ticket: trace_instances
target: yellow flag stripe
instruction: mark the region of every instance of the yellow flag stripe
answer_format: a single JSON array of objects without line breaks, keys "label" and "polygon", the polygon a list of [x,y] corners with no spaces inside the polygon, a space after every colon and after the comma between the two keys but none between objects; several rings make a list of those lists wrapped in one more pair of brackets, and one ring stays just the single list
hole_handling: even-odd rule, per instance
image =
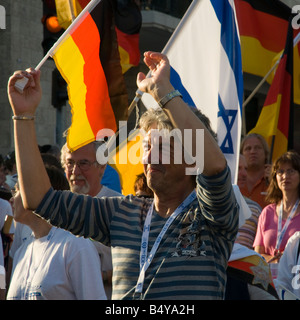
[{"label": "yellow flag stripe", "polygon": [[255,128],[250,131],[250,133],[253,132],[258,133],[262,135],[266,138],[270,136],[276,135],[277,131],[278,120],[281,102],[281,95],[277,95],[277,100],[274,104],[268,105],[263,107],[257,123]]},{"label": "yellow flag stripe", "polygon": [[[54,55],[53,57],[60,72],[68,84],[68,89],[69,101],[71,105],[72,119],[72,123],[69,129],[68,140],[68,145],[82,147],[82,141],[85,141],[83,145],[94,140],[95,138],[88,120],[85,107],[85,102],[87,89],[83,79],[84,73],[84,60],[81,53],[70,35],[62,44]],[[80,131],[80,137],[75,133]],[[59,67],[63,65],[63,70]]]},{"label": "yellow flag stripe", "polygon": [[[254,37],[241,36],[242,65],[243,71],[252,74],[258,75],[264,77],[268,73],[272,66],[272,62],[274,58],[277,54],[277,52],[273,52],[264,48],[261,44],[258,39],[252,38]],[[274,76],[270,75],[267,80],[269,84],[271,83]]]},{"label": "yellow flag stripe", "polygon": [[277,130],[275,142],[273,149],[273,155],[272,157],[273,161],[287,151],[288,141],[285,135],[279,130]]},{"label": "yellow flag stripe", "polygon": [[123,74],[132,67],[132,64],[130,64],[130,58],[128,52],[125,50],[120,46],[117,48],[119,49],[120,59],[121,63],[122,71]]}]

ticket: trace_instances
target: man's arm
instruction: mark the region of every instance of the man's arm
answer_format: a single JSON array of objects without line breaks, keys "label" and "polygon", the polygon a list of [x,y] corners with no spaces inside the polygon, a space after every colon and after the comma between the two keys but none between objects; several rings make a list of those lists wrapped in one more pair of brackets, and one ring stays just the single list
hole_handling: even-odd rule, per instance
[{"label": "man's arm", "polygon": [[[40,72],[28,68],[27,72],[18,71],[9,79],[8,88],[8,94],[10,103],[15,117],[14,126],[15,151],[19,185],[24,206],[27,209],[35,210],[48,190],[50,189],[51,185],[40,154],[36,138],[34,120],[28,120],[34,117],[36,109],[41,99]],[[15,87],[16,81],[26,76],[29,80],[22,93],[18,92]]]},{"label": "man's arm", "polygon": [[[164,108],[164,110],[176,128],[180,129],[184,136],[184,129],[193,129],[192,150],[192,155],[195,156],[196,152],[196,129],[204,129],[204,167],[203,174],[209,176],[214,175],[222,171],[226,165],[226,160],[223,154],[215,140],[208,131],[203,124],[184,101],[179,96],[169,101]],[[174,88],[170,82],[170,67],[169,62],[166,56],[162,54],[153,52],[146,52],[144,55],[144,61],[151,71],[151,77],[146,78],[144,74],[140,73],[138,74],[137,83],[141,91],[150,93],[154,98],[157,101],[161,100],[164,96],[174,90]]]}]

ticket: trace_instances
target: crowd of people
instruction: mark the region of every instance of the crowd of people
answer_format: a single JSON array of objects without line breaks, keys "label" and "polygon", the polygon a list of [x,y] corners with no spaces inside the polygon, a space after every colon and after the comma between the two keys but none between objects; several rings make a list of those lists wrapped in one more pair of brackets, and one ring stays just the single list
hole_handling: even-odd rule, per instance
[{"label": "crowd of people", "polygon": [[[40,72],[32,69],[15,72],[9,80],[8,89],[9,100],[13,111],[15,150],[0,161],[0,184],[6,198],[0,202],[0,216],[4,253],[0,260],[0,279],[1,299],[117,299],[235,299],[270,300],[300,297],[297,274],[300,248],[300,155],[294,151],[288,151],[270,165],[268,146],[263,137],[257,134],[249,134],[242,140],[238,176],[238,188],[232,185],[230,171],[208,119],[200,111],[195,112],[181,99],[179,91],[175,91],[169,80],[170,66],[166,55],[147,51],[143,58],[151,73],[151,77],[138,73],[137,84],[140,90],[151,94],[162,109],[145,111],[140,120],[140,127],[146,134],[144,141],[144,172],[136,177],[133,195],[123,195],[117,173],[108,165],[100,165],[95,158],[101,142],[95,141],[71,152],[65,144],[60,151],[55,146],[37,146],[34,126],[35,112],[41,99]],[[185,174],[193,165],[186,163],[182,154],[182,163],[174,162],[176,139],[170,141],[170,163],[163,163],[164,141],[155,134],[157,130],[173,131],[176,127],[184,137],[185,129],[193,129],[191,157],[196,152],[196,130],[204,129],[204,167],[194,175]],[[30,79],[22,94],[14,88],[16,81],[24,77]],[[153,144],[159,144],[157,155]]]},{"label": "crowd of people", "polygon": [[[292,245],[288,244],[291,240],[295,248],[300,242],[300,208],[299,204],[300,196],[300,155],[295,151],[288,151],[276,159],[271,166],[269,162],[269,151],[268,146],[264,138],[258,134],[253,133],[246,136],[242,142],[239,169],[238,184],[242,193],[246,200],[251,211],[251,216],[240,229],[236,242],[254,250],[262,256],[269,266],[273,281],[280,299],[283,298],[285,292],[290,299],[300,299],[300,291],[297,282],[298,277],[299,253],[291,254],[291,250],[285,250]],[[249,175],[252,176],[249,180]]]}]

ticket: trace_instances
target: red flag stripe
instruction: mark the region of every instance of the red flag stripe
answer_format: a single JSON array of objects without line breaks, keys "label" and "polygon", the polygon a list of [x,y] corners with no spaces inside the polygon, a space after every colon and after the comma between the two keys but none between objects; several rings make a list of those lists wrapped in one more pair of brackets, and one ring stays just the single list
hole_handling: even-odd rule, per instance
[{"label": "red flag stripe", "polygon": [[91,1],[89,0],[77,0],[77,2],[80,6],[82,11],[84,9],[86,5]]},{"label": "red flag stripe", "polygon": [[138,65],[140,61],[139,40],[139,33],[135,34],[127,34],[123,32],[116,27],[116,31],[119,45],[128,53],[129,57],[129,61],[131,65],[137,66]]},{"label": "red flag stripe", "polygon": [[278,128],[287,139],[288,141],[289,135],[290,115],[291,98],[291,94],[283,94],[285,92],[290,92],[291,90],[292,82],[292,78],[290,73],[286,72],[285,79],[285,81],[283,85],[282,95],[281,105],[279,115],[279,119],[277,128]]},{"label": "red flag stripe", "polygon": [[86,112],[92,130],[96,137],[99,127],[109,128],[115,131],[116,129],[116,122],[110,101],[106,80],[99,56],[100,41],[101,41],[98,29],[90,14],[88,14],[83,20],[79,28],[76,28],[71,34],[73,39],[81,53],[84,60],[86,62],[84,68],[84,82],[87,88],[86,103]]},{"label": "red flag stripe", "polygon": [[284,48],[285,44],[287,29],[288,25],[288,21],[270,14],[254,9],[249,3],[242,1],[238,1],[236,7],[237,14],[239,25],[240,35],[252,37],[258,39],[262,46],[266,49],[275,52],[279,52]]},{"label": "red flag stripe", "polygon": [[285,86],[285,71],[287,58],[286,53],[281,59],[276,71],[277,76],[275,76],[273,80],[272,85],[270,88],[264,104],[265,105],[269,105],[274,103],[278,100],[277,99],[278,94],[282,94],[284,91],[284,89],[288,88],[289,90],[289,87],[287,87],[287,83]]}]

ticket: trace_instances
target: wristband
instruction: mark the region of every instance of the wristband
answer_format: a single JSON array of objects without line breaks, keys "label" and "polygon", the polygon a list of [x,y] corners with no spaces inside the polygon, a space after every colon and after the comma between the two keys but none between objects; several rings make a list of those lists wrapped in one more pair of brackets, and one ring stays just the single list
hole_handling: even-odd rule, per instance
[{"label": "wristband", "polygon": [[181,97],[182,99],[182,97],[181,93],[177,90],[175,90],[171,92],[164,96],[158,103],[159,107],[163,109],[167,103],[171,100],[176,97]]},{"label": "wristband", "polygon": [[16,120],[34,120],[35,118],[35,116],[18,115],[17,115],[11,117],[13,118],[11,119]]}]

